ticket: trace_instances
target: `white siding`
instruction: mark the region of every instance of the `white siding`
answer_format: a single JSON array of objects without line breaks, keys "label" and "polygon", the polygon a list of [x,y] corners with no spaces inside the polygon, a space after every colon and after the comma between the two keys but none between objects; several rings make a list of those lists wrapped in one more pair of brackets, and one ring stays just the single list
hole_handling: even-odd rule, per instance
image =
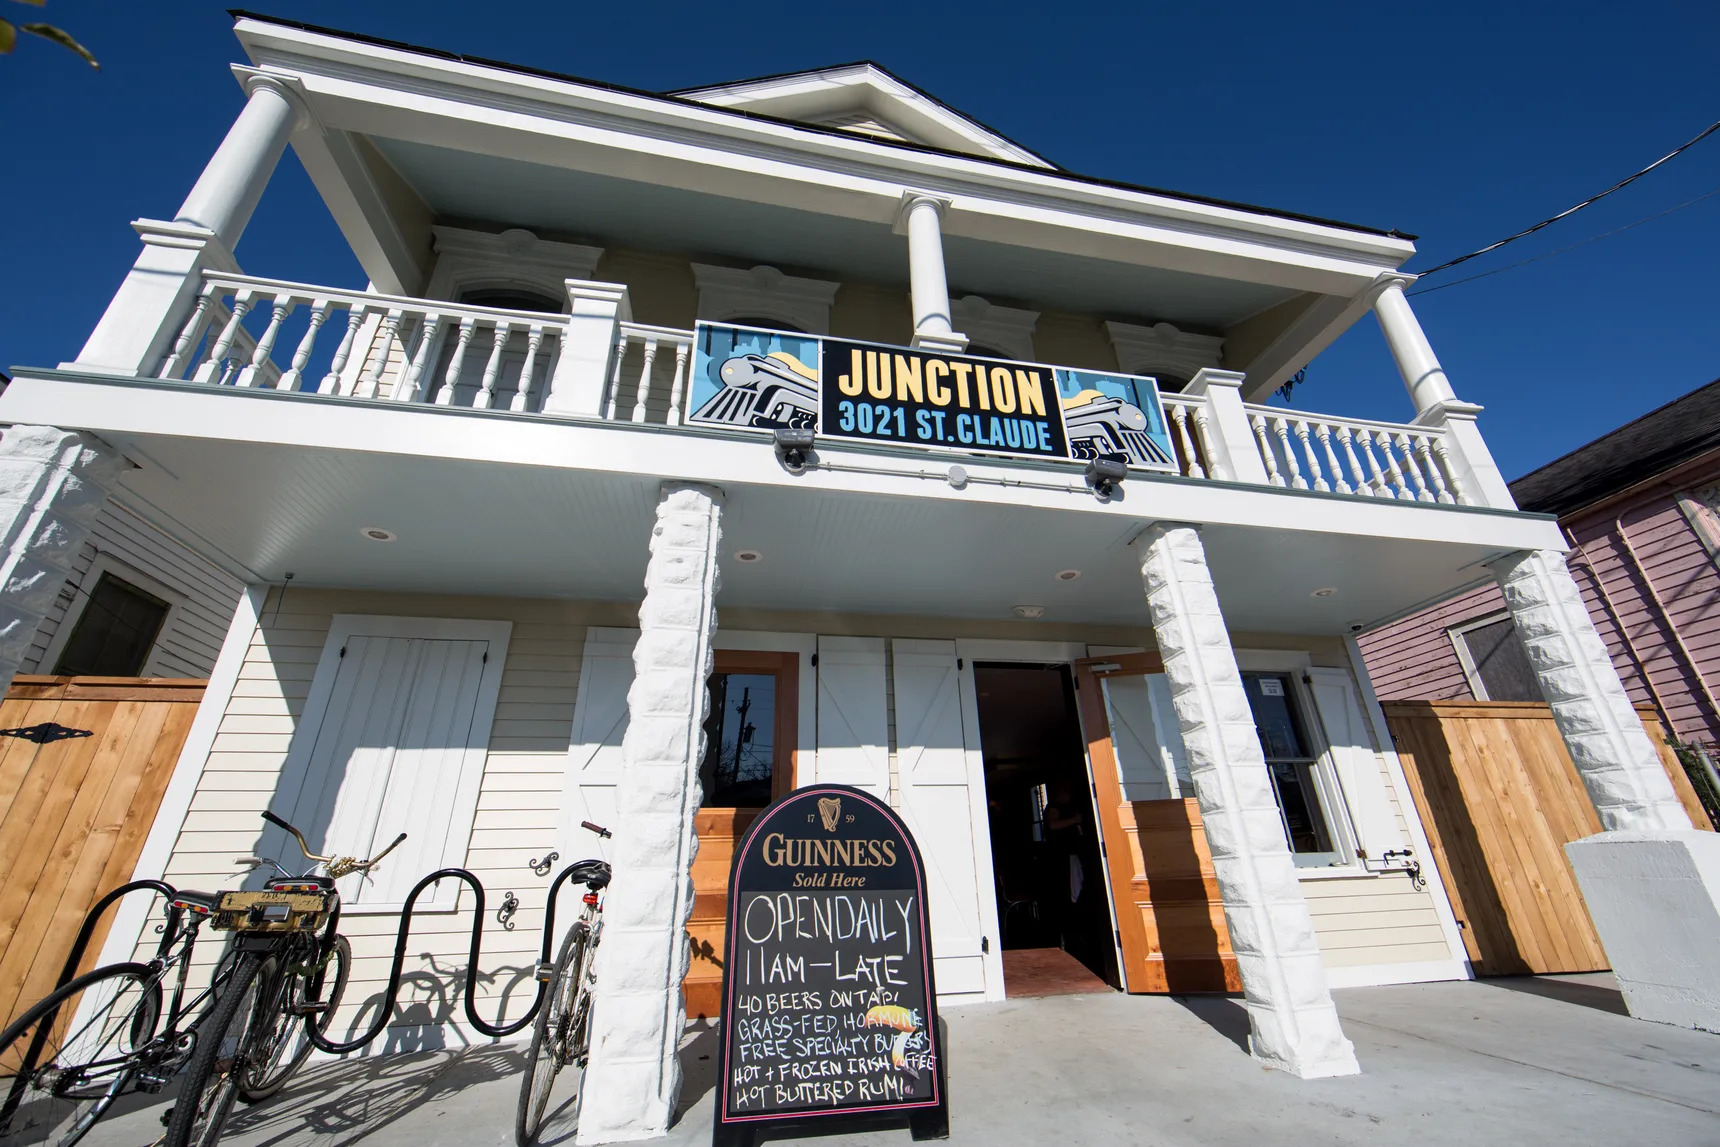
[{"label": "white siding", "polygon": [[[100,554],[163,585],[179,599],[145,666],[145,676],[205,678],[213,667],[244,584],[120,503],[110,500],[72,564],[72,574],[43,621],[18,672],[49,673],[55,667],[44,659],[61,627],[81,614],[95,581],[88,575]],[[126,568],[114,568],[117,576],[125,578]]]}]

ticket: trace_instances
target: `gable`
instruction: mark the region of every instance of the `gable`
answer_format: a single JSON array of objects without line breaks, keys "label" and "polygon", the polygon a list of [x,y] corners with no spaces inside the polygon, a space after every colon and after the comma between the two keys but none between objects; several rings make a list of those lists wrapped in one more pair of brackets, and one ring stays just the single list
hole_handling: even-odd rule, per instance
[{"label": "gable", "polygon": [[715,107],[752,112],[890,141],[914,143],[960,153],[1054,169],[1055,165],[868,61],[852,64],[665,93]]}]

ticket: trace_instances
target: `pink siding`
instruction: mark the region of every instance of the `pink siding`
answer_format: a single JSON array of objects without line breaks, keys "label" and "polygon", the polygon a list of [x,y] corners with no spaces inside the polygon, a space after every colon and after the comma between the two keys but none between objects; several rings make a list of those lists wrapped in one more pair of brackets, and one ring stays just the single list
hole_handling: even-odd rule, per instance
[{"label": "pink siding", "polygon": [[[1662,489],[1626,508],[1617,518],[1610,514],[1572,520],[1568,525],[1582,552],[1572,566],[1591,564],[1642,663],[1634,663],[1619,637],[1619,625],[1609,618],[1586,568],[1577,574],[1591,611],[1635,700],[1649,701],[1649,684],[1658,695],[1676,732],[1685,739],[1720,742],[1720,719],[1703,689],[1720,687],[1720,572],[1675,502],[1674,492]],[[1635,562],[1620,535],[1621,528],[1635,552]],[[1689,652],[1689,658],[1673,638],[1674,628]],[[1658,606],[1649,586],[1660,596]]]},{"label": "pink siding", "polygon": [[1474,699],[1447,629],[1504,610],[1503,602],[1498,586],[1487,584],[1357,638],[1377,696],[1387,699],[1424,699],[1431,700]]}]

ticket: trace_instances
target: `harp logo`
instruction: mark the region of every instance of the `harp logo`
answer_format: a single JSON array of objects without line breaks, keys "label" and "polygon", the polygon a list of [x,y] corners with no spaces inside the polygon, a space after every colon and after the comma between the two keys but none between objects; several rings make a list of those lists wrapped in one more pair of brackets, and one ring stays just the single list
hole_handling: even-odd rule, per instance
[{"label": "harp logo", "polygon": [[823,826],[827,832],[836,832],[840,819],[841,797],[829,797],[819,798],[817,804]]}]

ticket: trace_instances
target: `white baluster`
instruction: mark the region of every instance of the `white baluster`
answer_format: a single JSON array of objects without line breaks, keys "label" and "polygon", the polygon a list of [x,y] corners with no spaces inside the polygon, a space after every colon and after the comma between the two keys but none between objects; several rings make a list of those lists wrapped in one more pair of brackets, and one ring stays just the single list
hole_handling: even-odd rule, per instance
[{"label": "white baluster", "polygon": [[1214,453],[1212,443],[1212,430],[1206,400],[1194,406],[1192,417],[1201,453],[1210,463],[1210,477],[1221,480],[1234,480],[1234,474],[1229,472]]},{"label": "white baluster", "polygon": [[1433,457],[1428,435],[1415,435],[1413,440],[1419,462],[1425,469],[1436,491],[1435,501],[1442,504],[1453,504],[1453,499],[1448,490],[1439,465]]},{"label": "white baluster", "polygon": [[500,371],[501,357],[505,346],[512,332],[512,328],[506,323],[496,322],[492,328],[492,347],[483,372],[478,393],[474,396],[473,409],[492,409],[496,382]]},{"label": "white baluster", "polygon": [[434,312],[429,312],[420,320],[417,345],[408,368],[396,382],[391,396],[395,401],[416,403],[424,401],[423,391],[427,388],[426,367],[442,323],[442,316]]},{"label": "white baluster", "polygon": [[401,309],[392,308],[387,311],[380,328],[380,345],[373,342],[371,350],[372,359],[363,379],[355,389],[355,396],[363,398],[375,398],[378,394],[381,379],[390,361],[399,326],[405,314]]},{"label": "white baluster", "polygon": [[318,394],[336,394],[340,386],[341,376],[351,355],[351,351],[364,318],[364,307],[360,305],[349,305],[349,317],[345,333],[331,361],[330,369],[319,384]]},{"label": "white baluster", "polygon": [[173,379],[186,364],[189,356],[202,332],[203,326],[208,317],[210,309],[220,289],[215,283],[209,283],[204,287],[197,300],[191,315],[174,344],[172,351],[156,376],[165,379]]},{"label": "white baluster", "polygon": [[1444,437],[1440,435],[1432,440],[1432,449],[1449,485],[1450,493],[1456,504],[1465,505],[1471,504],[1451,462]]},{"label": "white baluster", "polygon": [[262,337],[256,343],[251,361],[238,375],[237,385],[241,387],[255,386],[258,375],[269,361],[283,321],[294,306],[291,296],[276,296],[270,318]]},{"label": "white baluster", "polygon": [[1385,432],[1376,430],[1372,434],[1373,441],[1378,447],[1386,466],[1389,496],[1401,500],[1412,500],[1413,496],[1393,454],[1389,435]]},{"label": "white baluster", "polygon": [[1290,438],[1288,420],[1283,417],[1272,417],[1271,424],[1282,447],[1284,460],[1290,476],[1290,488],[1302,490],[1308,489],[1308,485],[1301,473]]},{"label": "white baluster", "polygon": [[1286,484],[1279,472],[1269,438],[1264,418],[1260,414],[1250,413],[1250,421],[1267,473],[1269,486],[1282,486]]},{"label": "white baluster", "polygon": [[545,336],[543,325],[534,323],[529,326],[526,357],[522,366],[517,387],[509,408],[515,412],[524,412],[528,410],[530,393],[537,358]]},{"label": "white baluster", "polygon": [[643,360],[631,421],[635,423],[642,423],[646,422],[647,404],[651,382],[651,376],[659,341],[655,338],[646,338]]},{"label": "white baluster", "polygon": [[1182,447],[1187,463],[1185,474],[1189,477],[1200,479],[1207,477],[1201,465],[1187,426],[1188,417],[1186,408],[1179,404],[1168,404],[1172,421],[1177,431],[1177,441]]},{"label": "white baluster", "polygon": [[1332,446],[1331,437],[1331,427],[1329,423],[1322,421],[1315,425],[1315,432],[1326,459],[1327,464],[1333,475],[1334,488],[1338,493],[1348,494],[1352,492],[1352,488],[1345,475],[1344,470]]},{"label": "white baluster", "polygon": [[690,345],[685,343],[676,343],[676,360],[668,413],[666,421],[668,425],[681,425],[683,416],[681,411]]},{"label": "white baluster", "polygon": [[1313,489],[1322,492],[1329,492],[1331,488],[1323,474],[1320,458],[1311,446],[1309,425],[1306,419],[1297,419],[1294,423],[1295,433],[1301,445],[1303,454],[1308,463],[1309,472],[1313,477]]},{"label": "white baluster", "polygon": [[606,420],[615,420],[616,414],[621,378],[629,337],[623,330],[618,337],[614,356],[615,362],[613,374],[610,383],[604,416]]},{"label": "white baluster", "polygon": [[467,349],[475,334],[476,320],[468,317],[461,320],[458,330],[457,341],[443,378],[443,382],[436,395],[435,404],[447,406],[452,404]]},{"label": "white baluster", "polygon": [[1354,493],[1366,497],[1373,497],[1373,491],[1369,485],[1368,476],[1357,456],[1351,429],[1348,425],[1339,424],[1338,435],[1347,459],[1349,471],[1355,479]]},{"label": "white baluster", "polygon": [[1422,502],[1431,503],[1435,501],[1428,482],[1424,479],[1412,445],[1407,435],[1401,431],[1392,436],[1403,458],[1403,468],[1412,480],[1416,489],[1415,500]]},{"label": "white baluster", "polygon": [[193,381],[219,384],[224,380],[225,370],[224,361],[237,335],[244,317],[252,305],[252,291],[242,290],[235,293],[233,307],[228,319],[211,350],[208,358],[198,369]]},{"label": "white baluster", "polygon": [[282,374],[276,385],[277,390],[288,391],[297,391],[305,367],[313,351],[318,332],[326,320],[333,304],[329,299],[314,299],[307,329],[294,353],[288,370]]}]

